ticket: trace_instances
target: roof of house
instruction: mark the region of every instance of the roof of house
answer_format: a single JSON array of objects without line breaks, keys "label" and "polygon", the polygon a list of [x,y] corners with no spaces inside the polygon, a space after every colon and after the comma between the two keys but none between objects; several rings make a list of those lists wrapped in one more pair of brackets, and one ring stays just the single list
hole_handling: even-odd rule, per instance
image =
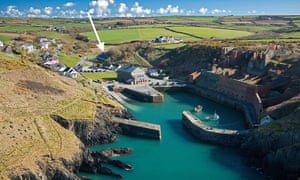
[{"label": "roof of house", "polygon": [[126,72],[130,73],[134,71],[137,67],[133,65],[124,65],[126,66],[122,66],[118,71],[119,72]]}]

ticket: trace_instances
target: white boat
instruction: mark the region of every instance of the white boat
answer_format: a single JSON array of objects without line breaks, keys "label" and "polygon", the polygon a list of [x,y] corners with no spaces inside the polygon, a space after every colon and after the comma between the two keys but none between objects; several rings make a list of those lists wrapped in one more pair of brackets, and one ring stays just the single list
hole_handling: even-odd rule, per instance
[{"label": "white boat", "polygon": [[195,112],[199,112],[202,111],[203,107],[201,105],[197,105],[194,109]]},{"label": "white boat", "polygon": [[211,120],[218,120],[219,119],[219,115],[215,112],[213,116],[212,115]]},{"label": "white boat", "polygon": [[208,116],[204,119],[213,120],[219,120],[219,116],[215,111],[214,115],[210,116]]}]

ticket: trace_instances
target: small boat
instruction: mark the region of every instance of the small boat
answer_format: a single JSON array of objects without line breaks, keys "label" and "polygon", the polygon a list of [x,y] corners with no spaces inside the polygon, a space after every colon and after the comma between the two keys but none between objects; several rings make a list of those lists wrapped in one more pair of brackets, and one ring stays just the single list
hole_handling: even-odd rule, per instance
[{"label": "small boat", "polygon": [[219,119],[219,115],[215,112],[213,116],[211,116],[210,120],[218,120]]},{"label": "small boat", "polygon": [[203,107],[201,105],[197,105],[194,109],[195,112],[199,112],[202,111]]},{"label": "small boat", "polygon": [[215,112],[213,116],[208,116],[204,119],[211,120],[219,120],[219,115]]}]

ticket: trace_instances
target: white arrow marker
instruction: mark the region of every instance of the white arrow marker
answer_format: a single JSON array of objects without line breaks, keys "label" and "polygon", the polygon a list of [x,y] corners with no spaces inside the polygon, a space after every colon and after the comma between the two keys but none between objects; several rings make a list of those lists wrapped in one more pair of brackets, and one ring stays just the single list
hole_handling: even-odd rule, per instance
[{"label": "white arrow marker", "polygon": [[94,32],[96,36],[97,41],[98,41],[97,47],[102,51],[104,51],[104,42],[101,42],[98,34],[93,21],[91,15],[88,13],[87,13],[91,24]]}]

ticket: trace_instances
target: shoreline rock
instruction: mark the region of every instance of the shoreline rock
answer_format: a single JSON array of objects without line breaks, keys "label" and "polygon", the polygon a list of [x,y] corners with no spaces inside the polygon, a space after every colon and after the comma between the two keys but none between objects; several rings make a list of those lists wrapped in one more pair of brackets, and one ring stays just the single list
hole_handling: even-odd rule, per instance
[{"label": "shoreline rock", "polygon": [[[115,134],[121,132],[121,131],[117,124],[111,121],[112,116],[117,116],[123,118],[128,118],[132,117],[128,112],[123,110],[117,111],[111,111],[100,108],[97,108],[95,119],[94,121],[72,120],[68,120],[56,115],[52,115],[51,117],[64,128],[74,132],[74,133],[81,141],[86,146],[100,145],[115,142],[117,139]],[[117,167],[124,170],[132,170],[133,168],[129,165],[119,160],[112,160],[110,157],[117,155],[125,155],[130,154],[134,151],[128,148],[113,148],[107,149],[100,151],[92,152],[86,147],[83,150],[83,154],[84,154],[79,167],[75,170],[77,171],[95,174],[102,174],[107,175],[121,179],[124,178],[119,174],[114,172],[109,168],[104,166],[104,164],[109,164]],[[75,177],[79,176],[74,175]]]},{"label": "shoreline rock", "polygon": [[102,174],[111,176],[122,179],[123,177],[119,174],[114,172],[110,169],[104,166],[104,164],[109,164],[124,170],[133,170],[132,166],[129,165],[119,160],[113,160],[108,156],[114,153],[112,152],[122,152],[122,154],[131,154],[132,150],[128,148],[111,148],[111,149],[100,151],[90,152],[92,151],[87,150],[85,157],[79,169],[79,171],[89,173],[98,174]]}]

